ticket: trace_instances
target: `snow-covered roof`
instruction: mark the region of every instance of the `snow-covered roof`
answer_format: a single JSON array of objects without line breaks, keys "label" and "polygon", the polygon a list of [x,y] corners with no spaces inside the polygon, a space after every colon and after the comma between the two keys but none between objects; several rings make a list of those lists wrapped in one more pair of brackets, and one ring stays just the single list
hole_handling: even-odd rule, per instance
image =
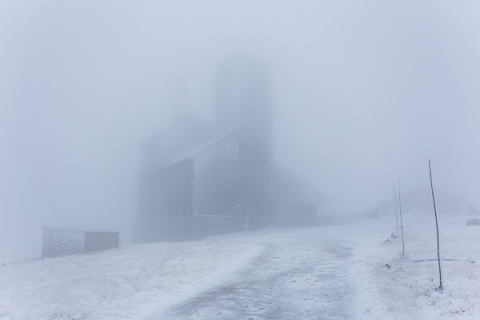
[{"label": "snow-covered roof", "polygon": [[192,158],[198,155],[212,146],[225,139],[230,136],[236,136],[232,133],[228,133],[226,134],[225,134],[205,142],[199,145],[179,156],[163,166],[164,167],[168,166],[179,161],[189,158]]},{"label": "snow-covered roof", "polygon": [[142,147],[145,165],[163,166],[168,163],[170,163],[180,155],[190,150],[196,146],[211,140],[216,136],[216,130],[201,118],[192,114],[177,119],[167,127],[153,135],[144,142]]}]

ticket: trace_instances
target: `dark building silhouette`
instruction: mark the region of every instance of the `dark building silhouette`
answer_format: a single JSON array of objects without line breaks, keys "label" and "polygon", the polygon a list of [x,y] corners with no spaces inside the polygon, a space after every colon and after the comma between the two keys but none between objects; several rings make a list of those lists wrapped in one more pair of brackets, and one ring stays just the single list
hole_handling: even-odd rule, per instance
[{"label": "dark building silhouette", "polygon": [[152,136],[143,143],[142,148],[143,171],[149,171],[163,166],[172,161],[180,155],[207,141],[212,139],[217,136],[215,129],[196,115],[189,114],[176,117],[168,127]]},{"label": "dark building silhouette", "polygon": [[326,201],[320,193],[313,187],[305,181],[289,170],[277,164],[274,164],[271,182],[269,190],[269,199],[271,199],[269,203],[271,215],[271,224],[279,226],[307,226],[316,225],[319,220],[318,208],[320,204],[326,203]]},{"label": "dark building silhouette", "polygon": [[215,109],[215,127],[221,133],[235,132],[238,136],[271,163],[273,159],[272,99],[271,89],[272,85],[271,73],[269,65],[257,60],[241,56],[235,56],[225,61],[220,67],[218,71],[217,84],[217,99]]},{"label": "dark building silhouette", "polygon": [[133,236],[136,242],[191,239],[215,234],[262,227],[268,225],[311,224],[316,221],[316,191],[291,173],[274,165],[273,157],[271,83],[271,75],[268,65],[253,59],[237,56],[226,60],[218,69],[217,97],[215,108],[215,124],[211,126],[195,115],[185,115],[176,118],[170,126],[151,137],[142,145],[143,167],[140,175],[138,213]]},{"label": "dark building silhouette", "polygon": [[135,232],[136,241],[145,242],[152,241],[193,239],[209,235],[261,227],[265,225],[265,221],[267,190],[265,161],[247,144],[241,141],[232,133],[206,142],[157,170],[147,171],[140,185],[139,220]]}]

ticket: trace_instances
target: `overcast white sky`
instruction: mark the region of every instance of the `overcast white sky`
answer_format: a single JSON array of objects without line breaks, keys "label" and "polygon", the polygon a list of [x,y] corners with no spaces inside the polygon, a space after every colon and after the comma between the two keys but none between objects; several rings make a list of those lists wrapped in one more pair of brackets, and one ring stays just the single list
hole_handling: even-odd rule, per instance
[{"label": "overcast white sky", "polygon": [[[391,196],[390,183],[399,176],[406,188],[428,187],[428,157],[433,160],[435,183],[445,192],[466,194],[476,204],[480,196],[480,3],[475,1],[129,1],[32,1],[2,0],[0,4],[0,183],[0,251],[8,252],[9,236],[27,239],[29,233],[38,236],[41,225],[124,230],[135,214],[137,173],[139,168],[139,142],[170,121],[174,105],[176,78],[185,81],[188,109],[211,121],[213,110],[215,67],[231,53],[245,53],[269,61],[273,71],[275,150],[278,160],[318,187],[333,203],[331,212],[360,212]],[[38,251],[40,245],[34,240],[27,240],[32,251]]]}]

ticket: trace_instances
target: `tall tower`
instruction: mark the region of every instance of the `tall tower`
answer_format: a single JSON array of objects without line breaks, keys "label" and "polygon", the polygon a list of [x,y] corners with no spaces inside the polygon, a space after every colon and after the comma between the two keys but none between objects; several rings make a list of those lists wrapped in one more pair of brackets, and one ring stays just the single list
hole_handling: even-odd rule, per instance
[{"label": "tall tower", "polygon": [[272,162],[272,108],[271,85],[271,73],[269,65],[261,61],[251,58],[243,56],[233,56],[225,61],[218,70],[217,97],[215,115],[215,125],[217,130],[221,133],[233,132],[260,154],[270,163]]}]

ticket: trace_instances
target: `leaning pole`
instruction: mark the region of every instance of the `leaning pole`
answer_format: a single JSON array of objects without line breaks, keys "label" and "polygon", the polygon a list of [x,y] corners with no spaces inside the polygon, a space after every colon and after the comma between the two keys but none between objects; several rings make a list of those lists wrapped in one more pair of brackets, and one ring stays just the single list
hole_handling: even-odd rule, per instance
[{"label": "leaning pole", "polygon": [[442,281],[441,265],[440,252],[439,234],[438,221],[437,215],[435,198],[433,186],[432,175],[431,166],[431,162],[429,158],[429,168],[430,180],[431,188],[433,203],[435,218],[436,225],[437,245],[437,257],[438,261],[439,277],[439,288],[441,292],[443,290]]}]

